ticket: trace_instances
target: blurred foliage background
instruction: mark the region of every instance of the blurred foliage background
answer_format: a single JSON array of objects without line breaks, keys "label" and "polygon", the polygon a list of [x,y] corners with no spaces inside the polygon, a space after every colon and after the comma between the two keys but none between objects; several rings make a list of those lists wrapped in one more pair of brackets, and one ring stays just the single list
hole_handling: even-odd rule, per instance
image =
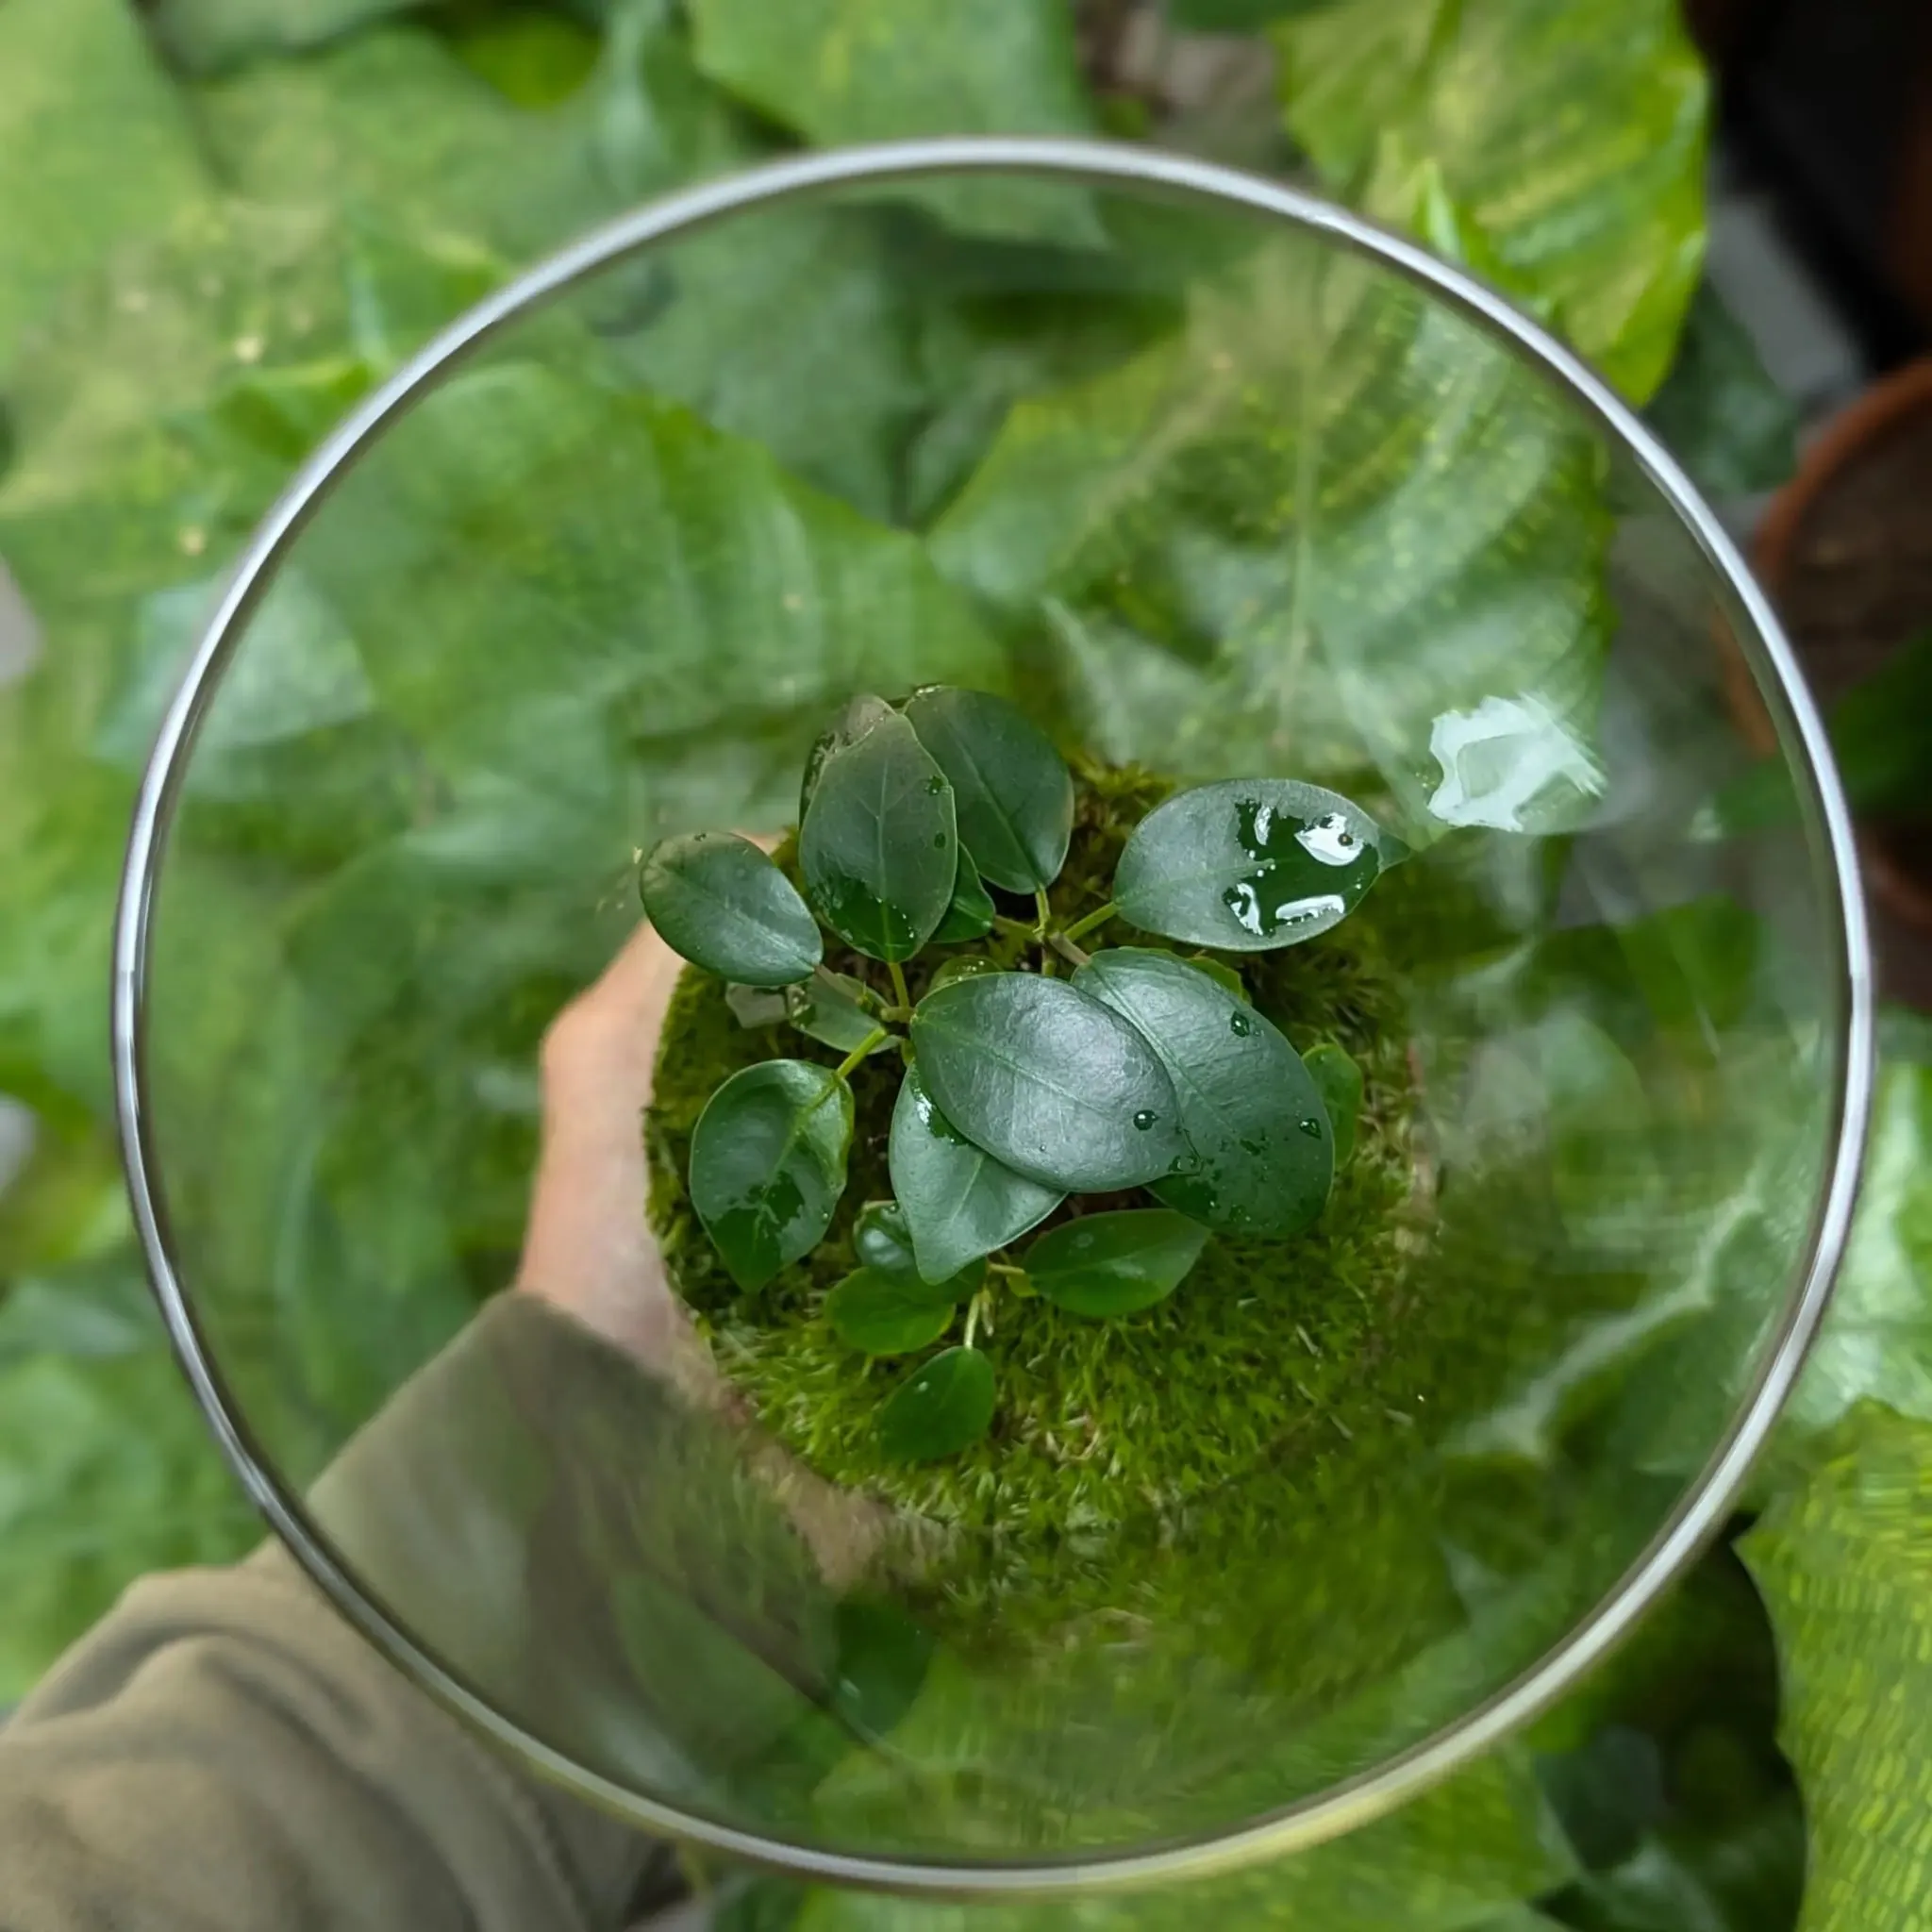
[{"label": "blurred foliage background", "polygon": [[[239,1556],[258,1534],[166,1353],[132,1241],[111,1135],[106,1038],[107,933],[132,791],[155,724],[226,561],[317,438],[439,327],[547,248],[672,185],[793,148],[931,132],[1026,131],[1144,139],[1315,184],[1475,268],[1594,359],[1718,497],[1769,489],[1791,467],[1794,422],[1703,274],[1708,84],[1669,0],[0,0],[0,1704],[16,1695],[143,1570]],[[1640,1638],[1470,1797],[1444,1792],[1345,1844],[1204,1899],[1107,1906],[1041,1923],[1202,1924],[1602,1932],[1878,1932],[1923,1924],[1932,1774],[1917,1735],[1932,1707],[1932,1046],[1922,1027],[1892,1022],[1866,1202],[1832,1324],[1752,1509]],[[847,223],[791,258],[720,252],[703,298],[646,343],[635,378],[725,434],[758,420],[781,465],[880,529],[932,529],[1014,406],[1119,361],[1139,343],[908,305],[878,226]],[[395,1096],[369,1095],[365,1134],[264,1209],[311,1239],[339,1239],[398,1161],[460,1200],[458,1263],[413,1275],[405,1230],[345,1283],[365,1359],[339,1345],[342,1308],[294,1310],[317,1337],[310,1397],[322,1421],[357,1415],[387,1346],[410,1362],[504,1279],[535,1130],[529,1052],[544,1017],[583,966],[508,942],[475,988],[497,1017],[464,1070],[491,1101],[472,1142],[425,1153]],[[234,745],[235,891],[311,923],[330,872],[330,812],[408,812],[408,758],[353,655],[313,637],[290,645],[312,675]],[[332,773],[310,848],[250,847],[251,758]],[[949,1925],[952,1913],[758,1887],[735,1904],[746,1924]],[[496,839],[550,779],[487,747],[474,765],[476,841]],[[1036,231],[998,202],[958,198],[924,212],[988,246],[1080,250],[1094,235]],[[404,897],[476,888],[458,840],[412,857]],[[676,340],[692,312],[748,345],[730,385]],[[831,341],[846,347],[841,385],[808,379]]]}]

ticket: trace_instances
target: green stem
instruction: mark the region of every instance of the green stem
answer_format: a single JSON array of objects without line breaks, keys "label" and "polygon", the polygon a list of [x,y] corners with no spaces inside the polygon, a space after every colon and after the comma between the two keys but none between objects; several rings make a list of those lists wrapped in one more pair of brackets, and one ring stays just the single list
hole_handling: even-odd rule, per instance
[{"label": "green stem", "polygon": [[860,1062],[872,1053],[876,1046],[890,1037],[888,1028],[880,1027],[874,1029],[859,1045],[850,1053],[835,1071],[834,1082],[844,1082]]},{"label": "green stem", "polygon": [[1045,888],[1036,888],[1034,894],[1037,911],[1037,922],[1034,937],[1044,940],[1051,923],[1051,909]]},{"label": "green stem", "polygon": [[1077,969],[1088,963],[1091,956],[1073,942],[1067,935],[1055,933],[1048,936],[1047,942],[1052,948]]},{"label": "green stem", "polygon": [[989,1259],[986,1264],[988,1273],[1012,1276],[1024,1275],[1024,1270],[1016,1264]]},{"label": "green stem", "polygon": [[1012,919],[1004,915],[995,914],[993,921],[994,929],[1004,935],[1024,937],[1030,940],[1038,937],[1034,926],[1024,921]]},{"label": "green stem", "polygon": [[908,988],[901,966],[895,961],[887,961],[897,1007],[909,1009],[911,1004]]},{"label": "green stem", "polygon": [[1110,900],[1105,905],[1066,928],[1061,937],[1070,941],[1077,941],[1116,915],[1118,909],[1116,902]]}]

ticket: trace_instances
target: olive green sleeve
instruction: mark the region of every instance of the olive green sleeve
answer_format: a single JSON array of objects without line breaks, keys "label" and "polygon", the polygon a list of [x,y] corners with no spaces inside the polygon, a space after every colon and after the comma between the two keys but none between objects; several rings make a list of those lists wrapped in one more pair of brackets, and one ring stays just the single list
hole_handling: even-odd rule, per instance
[{"label": "olive green sleeve", "polygon": [[[144,1579],[60,1664],[0,1733],[0,1915],[8,1932],[92,1932],[103,1925],[169,1932],[408,1927],[410,1932],[528,1932],[620,1927],[659,1845],[527,1774],[416,1690],[340,1618],[279,1547],[266,1547],[240,1567]],[[610,1645],[608,1583],[581,1512],[577,1463],[616,1454],[641,1481],[665,1406],[648,1378],[562,1318],[522,1297],[505,1296],[395,1397],[317,1485],[312,1506],[325,1531],[410,1626],[428,1630],[454,1667],[615,1776],[675,1782],[724,1761],[743,1715],[727,1658],[719,1693],[684,1711],[652,1698],[690,1662],[675,1622],[647,1617],[635,1643]],[[662,1628],[673,1641],[662,1672],[637,1669]],[[583,1731],[602,1712],[630,1725],[615,1742]]]}]

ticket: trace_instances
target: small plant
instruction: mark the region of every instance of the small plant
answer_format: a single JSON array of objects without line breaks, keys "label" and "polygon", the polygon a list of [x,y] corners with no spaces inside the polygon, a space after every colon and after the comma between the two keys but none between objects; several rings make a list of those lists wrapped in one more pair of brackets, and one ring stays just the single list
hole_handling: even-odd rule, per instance
[{"label": "small plant", "polygon": [[[774,1058],[735,1073],[708,1100],[691,1136],[691,1203],[735,1283],[753,1294],[824,1239],[844,1189],[855,1114],[849,1076],[871,1055],[896,1052],[906,1067],[889,1135],[892,1201],[866,1204],[853,1230],[858,1267],[829,1291],[822,1313],[842,1343],[869,1357],[924,1356],[883,1400],[877,1417],[882,1449],[907,1462],[950,1456],[988,1431],[998,1403],[992,1366],[974,1341],[992,1326],[1000,1295],[1037,1296],[1094,1321],[1131,1315],[1175,1291],[1216,1230],[1289,1238],[1315,1222],[1353,1142],[1362,1075],[1344,1053],[1326,1045],[1303,1058],[1248,999],[1239,971],[1224,958],[1135,944],[1087,950],[1081,942],[1116,921],[1159,938],[1234,956],[1290,945],[1329,930],[1351,911],[1402,848],[1347,798],[1298,781],[1241,779],[1175,793],[1134,825],[1115,871],[1111,899],[1061,922],[1048,897],[1067,858],[1076,803],[1072,774],[1048,740],[1006,700],[979,691],[928,686],[898,705],[858,697],[814,745],[805,772],[793,878],[748,839],[708,832],[665,840],[641,863],[641,897],[658,932],[687,960],[725,979],[732,1011],[748,1027],[783,1023],[845,1055],[838,1066]],[[1070,1198],[1143,1191],[1150,1203],[1079,1211],[1008,1253]],[[854,974],[826,964],[826,931],[856,956]]]}]

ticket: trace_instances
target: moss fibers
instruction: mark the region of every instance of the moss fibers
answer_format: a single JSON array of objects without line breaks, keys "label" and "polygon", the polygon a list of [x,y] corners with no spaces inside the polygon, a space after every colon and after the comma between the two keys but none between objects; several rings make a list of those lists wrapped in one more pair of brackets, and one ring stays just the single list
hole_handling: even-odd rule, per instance
[{"label": "moss fibers", "polygon": [[[1181,1289],[1158,1307],[1123,1321],[1089,1322],[1008,1291],[977,1340],[994,1366],[1001,1397],[991,1433],[958,1457],[911,1468],[888,1462],[876,1450],[877,1407],[917,1358],[872,1361],[841,1344],[821,1313],[825,1293],[853,1265],[851,1228],[862,1204],[889,1197],[887,1136],[902,1067],[895,1054],[877,1055],[853,1075],[857,1120],[848,1187],[825,1242],[755,1296],[741,1293],[715,1257],[684,1191],[691,1131],[707,1098],[731,1071],[778,1054],[833,1064],[839,1057],[784,1027],[747,1031],[730,1014],[720,981],[691,969],[681,977],[665,1028],[647,1138],[652,1162],[651,1217],[675,1281],[767,1429],[825,1478],[885,1498],[914,1519],[951,1531],[940,1591],[969,1623],[997,1595],[1008,1619],[1026,1595],[1042,1615],[1122,1607],[1123,1567],[1152,1575],[1179,1533],[1224,1558],[1259,1539],[1278,1548],[1293,1519],[1337,1518],[1360,1507],[1371,1472],[1411,1444],[1416,1398],[1428,1379],[1407,1347],[1412,1097],[1402,1015],[1371,914],[1364,910],[1317,941],[1263,955],[1219,956],[1241,972],[1254,1004],[1303,1049],[1334,1040],[1363,1066],[1367,1095],[1356,1150],[1314,1230],[1283,1242],[1216,1236]],[[1079,769],[1073,850],[1051,898],[1063,922],[1103,904],[1124,837],[1169,788],[1143,771]],[[941,958],[971,950],[1017,965],[1028,941],[1012,935],[933,953],[908,969],[915,996]],[[1054,1218],[1143,1200],[1139,1194],[1070,1201]],[[1157,943],[1115,922],[1084,943]],[[876,966],[849,955],[827,963],[880,983]]]}]

